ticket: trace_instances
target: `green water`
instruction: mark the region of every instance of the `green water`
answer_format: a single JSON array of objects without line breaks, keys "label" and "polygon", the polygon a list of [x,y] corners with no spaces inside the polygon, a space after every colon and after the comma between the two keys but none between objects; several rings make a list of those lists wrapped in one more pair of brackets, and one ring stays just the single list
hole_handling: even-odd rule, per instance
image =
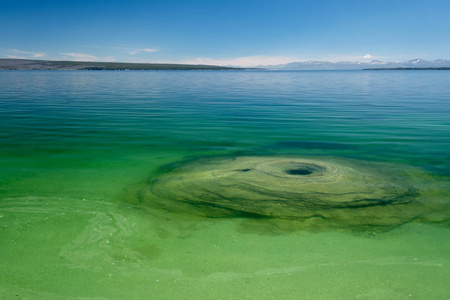
[{"label": "green water", "polygon": [[[448,223],[450,203],[449,173],[450,159],[450,73],[444,71],[256,72],[81,72],[33,72],[7,71],[0,74],[0,297],[6,299],[273,299],[281,297],[287,299],[450,299],[450,243]],[[147,186],[150,179],[163,175],[186,162],[217,157],[242,157],[247,156],[321,157],[392,165],[413,169],[408,182],[420,191],[420,200],[435,217],[413,220],[389,230],[358,230],[301,226],[290,220],[243,218],[207,218],[190,211],[176,213],[138,202],[132,191]]]}]

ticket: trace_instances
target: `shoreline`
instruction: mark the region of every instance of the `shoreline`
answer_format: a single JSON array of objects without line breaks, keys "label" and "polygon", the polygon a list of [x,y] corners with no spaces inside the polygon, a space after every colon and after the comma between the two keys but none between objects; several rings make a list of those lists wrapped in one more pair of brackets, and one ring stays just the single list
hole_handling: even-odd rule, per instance
[{"label": "shoreline", "polygon": [[172,64],[156,63],[145,63],[101,62],[71,61],[32,60],[24,59],[0,59],[0,70],[118,70],[122,71],[133,70],[133,71],[140,70],[244,70],[244,68],[238,68],[209,65]]}]

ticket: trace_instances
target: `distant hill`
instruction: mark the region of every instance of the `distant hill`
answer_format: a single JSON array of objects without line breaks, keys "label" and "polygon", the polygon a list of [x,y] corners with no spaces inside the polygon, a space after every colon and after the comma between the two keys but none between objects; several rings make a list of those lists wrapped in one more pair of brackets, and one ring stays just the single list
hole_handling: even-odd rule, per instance
[{"label": "distant hill", "polygon": [[430,61],[420,58],[402,62],[385,62],[378,60],[374,60],[370,62],[350,61],[335,62],[323,61],[316,61],[294,62],[285,64],[264,66],[259,66],[259,67],[271,70],[350,70],[373,69],[435,69],[450,68],[450,60],[441,59]]},{"label": "distant hill", "polygon": [[239,70],[242,68],[224,67],[222,66],[206,65],[169,64],[137,63],[96,62],[66,61],[35,60],[18,59],[0,59],[0,70]]}]

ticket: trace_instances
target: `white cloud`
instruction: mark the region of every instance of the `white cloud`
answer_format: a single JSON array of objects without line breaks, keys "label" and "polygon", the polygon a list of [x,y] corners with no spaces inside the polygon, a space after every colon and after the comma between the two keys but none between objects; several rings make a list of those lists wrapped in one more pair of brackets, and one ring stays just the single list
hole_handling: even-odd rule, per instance
[{"label": "white cloud", "polygon": [[111,56],[106,56],[108,57],[101,58],[100,60],[108,62],[115,62],[117,59],[115,57]]},{"label": "white cloud", "polygon": [[39,58],[44,56],[46,54],[44,53],[32,52],[28,51],[24,51],[16,49],[10,49],[9,52],[17,54],[25,54],[27,56],[31,56],[33,58]]},{"label": "white cloud", "polygon": [[149,53],[159,51],[155,49],[145,48],[143,49],[135,49],[128,52],[131,55],[135,55],[140,53],[143,52]]},{"label": "white cloud", "polygon": [[384,57],[379,55],[373,55],[369,54],[363,55],[349,55],[333,54],[329,54],[321,57],[316,60],[323,60],[332,62],[353,61],[359,61],[367,59],[375,60],[378,59],[384,59]]},{"label": "white cloud", "polygon": [[186,60],[179,62],[185,64],[203,64],[210,65],[231,66],[250,67],[254,67],[264,65],[271,65],[284,64],[289,63],[295,61],[299,61],[302,59],[292,57],[278,56],[246,56],[244,57],[240,57],[223,59],[203,58],[198,58],[191,60]]},{"label": "white cloud", "polygon": [[89,54],[77,53],[60,53],[65,59],[68,57],[76,61],[93,61],[97,59],[95,56]]},{"label": "white cloud", "polygon": [[355,56],[332,54],[318,56],[314,55],[309,57],[308,59],[291,56],[266,56],[262,55],[258,56],[248,56],[222,59],[208,58],[198,58],[180,61],[176,63],[193,64],[198,64],[215,65],[226,66],[249,67],[253,67],[271,65],[285,64],[293,62],[301,62],[313,60],[322,61],[338,62],[347,61],[360,61],[364,59],[382,59],[382,56],[377,56],[369,54],[363,55],[353,55]]},{"label": "white cloud", "polygon": [[25,57],[12,55],[7,55],[8,58],[17,59],[27,59]]}]

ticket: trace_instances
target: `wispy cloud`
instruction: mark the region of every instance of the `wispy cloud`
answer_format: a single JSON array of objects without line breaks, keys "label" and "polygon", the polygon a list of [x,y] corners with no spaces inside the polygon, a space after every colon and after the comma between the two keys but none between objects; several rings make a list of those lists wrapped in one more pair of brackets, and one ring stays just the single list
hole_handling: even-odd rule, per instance
[{"label": "wispy cloud", "polygon": [[189,64],[202,64],[211,65],[230,66],[253,67],[264,65],[272,65],[283,64],[295,61],[299,61],[303,59],[293,57],[281,56],[246,56],[244,57],[228,58],[224,59],[202,58],[198,58],[191,60],[185,60],[180,63]]},{"label": "wispy cloud", "polygon": [[142,52],[150,53],[158,51],[157,49],[144,48],[142,49],[137,49],[131,50],[128,52],[130,55],[134,55],[138,54]]},{"label": "wispy cloud", "polygon": [[[23,54],[20,57],[21,58],[25,58],[23,56],[27,56],[33,58],[39,58],[44,56],[45,54],[46,53],[41,53],[28,51],[24,51],[16,49],[10,49],[9,51],[10,53],[19,54]],[[11,55],[7,57],[14,56],[16,55]],[[13,58],[19,58],[19,55],[16,57]]]},{"label": "wispy cloud", "polygon": [[385,57],[378,55],[373,55],[369,54],[361,55],[348,55],[330,54],[332,55],[328,55],[326,59],[322,59],[325,60],[334,62],[345,61],[352,61],[371,60],[382,59]]},{"label": "wispy cloud", "polygon": [[11,55],[7,55],[8,58],[17,59],[26,59],[26,57],[20,56]]},{"label": "wispy cloud", "polygon": [[363,55],[346,56],[342,55],[330,54],[329,55],[317,56],[311,57],[307,59],[298,57],[290,56],[249,56],[230,58],[221,59],[209,58],[198,58],[187,60],[180,61],[179,63],[192,64],[219,65],[224,66],[253,67],[271,65],[285,64],[293,62],[301,62],[313,60],[337,62],[342,61],[360,61],[370,59],[380,59],[383,57],[369,54]]},{"label": "wispy cloud", "polygon": [[95,56],[89,54],[79,53],[60,53],[58,54],[62,55],[64,59],[70,58],[71,59],[78,61],[93,61],[97,59]]}]

